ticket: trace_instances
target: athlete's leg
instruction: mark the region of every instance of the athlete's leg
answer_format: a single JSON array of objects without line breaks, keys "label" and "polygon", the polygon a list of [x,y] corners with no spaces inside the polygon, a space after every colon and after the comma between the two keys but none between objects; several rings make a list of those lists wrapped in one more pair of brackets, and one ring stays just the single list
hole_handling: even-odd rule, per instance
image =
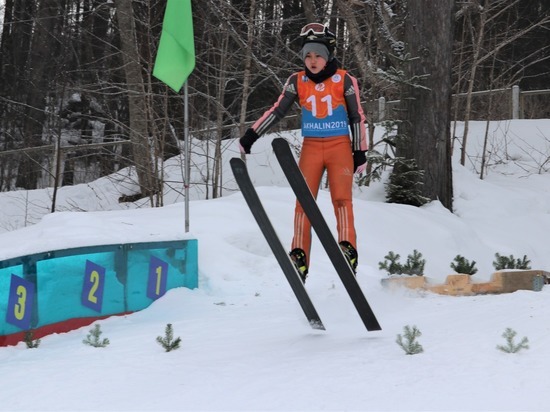
[{"label": "athlete's leg", "polygon": [[354,225],[354,217],[352,199],[353,173],[353,157],[350,142],[348,137],[339,137],[330,140],[330,145],[325,146],[325,161],[327,169],[328,178],[331,197],[337,222],[338,242],[347,241],[356,249],[356,233]]},{"label": "athlete's leg", "polygon": [[[316,199],[319,187],[324,170],[323,157],[323,139],[315,138],[305,138],[299,160],[299,167],[302,172],[310,190]],[[299,248],[303,250],[306,254],[306,259],[309,266],[311,243],[311,225],[301,206],[297,200],[295,209],[294,226],[294,236],[292,242],[292,249]]]}]

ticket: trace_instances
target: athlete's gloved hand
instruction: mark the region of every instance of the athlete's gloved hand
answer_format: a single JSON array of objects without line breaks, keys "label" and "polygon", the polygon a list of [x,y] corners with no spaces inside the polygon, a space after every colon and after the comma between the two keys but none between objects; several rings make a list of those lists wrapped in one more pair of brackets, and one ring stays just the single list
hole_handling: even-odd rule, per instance
[{"label": "athlete's gloved hand", "polygon": [[241,152],[241,153],[250,154],[250,152],[251,148],[254,143],[259,137],[257,133],[251,128],[248,128],[245,133],[244,136],[239,139],[239,144]]},{"label": "athlete's gloved hand", "polygon": [[365,170],[367,165],[366,152],[364,151],[355,151],[353,152],[354,172],[356,174],[362,174]]}]

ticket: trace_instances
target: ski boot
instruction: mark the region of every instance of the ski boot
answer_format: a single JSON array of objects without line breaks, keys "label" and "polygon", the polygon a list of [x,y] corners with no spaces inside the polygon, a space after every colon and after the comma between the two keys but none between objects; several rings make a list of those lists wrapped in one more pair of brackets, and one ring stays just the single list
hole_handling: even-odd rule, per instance
[{"label": "ski boot", "polygon": [[306,255],[303,250],[299,248],[294,248],[289,254],[292,261],[298,270],[302,281],[304,284],[308,273],[308,268],[307,264]]},{"label": "ski boot", "polygon": [[354,273],[355,274],[356,274],[356,270],[358,263],[358,254],[356,250],[351,244],[351,243],[347,241],[343,241],[339,243],[341,249],[348,262]]}]

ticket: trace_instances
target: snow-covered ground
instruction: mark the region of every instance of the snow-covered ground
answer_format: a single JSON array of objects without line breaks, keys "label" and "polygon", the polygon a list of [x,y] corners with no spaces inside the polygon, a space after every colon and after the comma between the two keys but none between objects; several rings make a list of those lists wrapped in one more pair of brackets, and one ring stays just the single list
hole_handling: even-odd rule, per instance
[{"label": "snow-covered ground", "polygon": [[[310,273],[306,286],[327,330],[312,330],[226,168],[226,194],[220,199],[190,201],[190,234],[184,232],[184,207],[180,185],[171,182],[163,209],[117,203],[120,193],[131,193],[132,182],[122,175],[59,190],[58,212],[50,215],[51,190],[0,193],[0,260],[39,251],[106,243],[181,239],[191,235],[199,240],[199,289],[173,289],[146,310],[127,316],[98,321],[104,336],[112,342],[105,348],[93,348],[82,343],[92,327],[43,338],[38,349],[28,350],[24,344],[0,348],[0,411],[343,410],[395,411],[549,411],[550,402],[544,388],[550,366],[550,286],[539,292],[521,291],[509,294],[466,297],[451,297],[408,290],[387,290],[380,283],[388,275],[377,266],[391,250],[405,258],[416,248],[426,260],[425,274],[436,284],[454,272],[449,266],[457,254],[477,263],[476,282],[490,279],[495,253],[520,258],[527,255],[533,269],[550,270],[550,175],[547,162],[550,151],[550,120],[518,120],[492,123],[489,135],[489,166],[482,181],[478,176],[485,123],[475,121],[470,128],[467,166],[459,166],[456,143],[454,168],[454,215],[435,201],[421,208],[384,203],[383,182],[354,190],[359,257],[358,280],[384,330],[367,333],[320,244],[314,240]],[[269,135],[256,143],[248,160],[258,191],[284,245],[290,244],[295,199],[270,151]],[[395,341],[405,326],[415,326],[423,333],[418,339],[425,352],[409,357]],[[507,327],[517,331],[516,342],[527,336],[530,348],[510,355],[495,348],[506,343],[502,335]],[[180,349],[166,353],[156,341],[169,322],[182,340]],[[335,227],[329,193],[322,190],[318,200],[330,226]],[[166,164],[170,181],[181,180],[181,167],[176,158]],[[238,154],[233,141],[224,148],[225,161]],[[295,142],[296,132],[285,136]]]}]

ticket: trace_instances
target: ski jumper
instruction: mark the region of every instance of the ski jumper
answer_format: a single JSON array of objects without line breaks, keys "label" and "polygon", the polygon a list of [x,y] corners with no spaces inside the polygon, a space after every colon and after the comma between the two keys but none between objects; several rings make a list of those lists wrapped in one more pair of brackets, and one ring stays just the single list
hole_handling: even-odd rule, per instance
[{"label": "ski jumper", "polygon": [[[354,169],[353,150],[367,151],[365,118],[360,102],[358,85],[356,79],[344,70],[338,69],[335,74],[318,84],[308,78],[305,71],[295,73],[289,77],[277,102],[258,119],[252,128],[260,136],[286,115],[293,104],[297,101],[301,107],[301,123],[304,140],[299,160],[299,166],[314,197],[317,197],[323,174],[326,169],[332,202],[337,222],[337,231],[338,241],[348,241],[355,249],[356,245],[356,235],[352,202],[352,190]],[[304,249],[309,266],[311,243],[311,225],[300,204],[296,202],[292,248]]]}]

